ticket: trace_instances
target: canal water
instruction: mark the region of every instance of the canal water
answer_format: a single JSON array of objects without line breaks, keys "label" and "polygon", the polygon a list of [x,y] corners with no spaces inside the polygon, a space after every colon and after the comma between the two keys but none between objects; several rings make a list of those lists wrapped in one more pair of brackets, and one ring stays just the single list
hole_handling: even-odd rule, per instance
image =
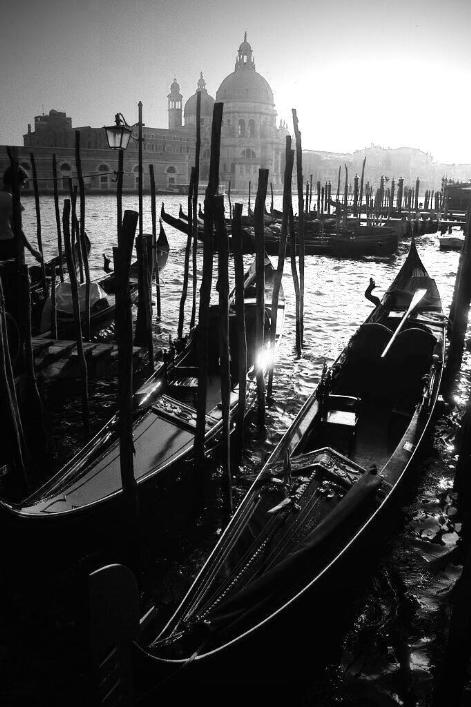
[{"label": "canal water", "polygon": [[[430,698],[435,667],[443,646],[448,594],[461,568],[439,558],[457,542],[459,525],[454,522],[455,509],[452,485],[455,456],[454,437],[469,389],[469,360],[466,354],[454,410],[442,407],[429,443],[419,467],[418,490],[394,539],[387,544],[384,556],[355,605],[354,618],[343,638],[338,660],[325,672],[324,678],[292,698],[292,704],[315,705],[369,705],[426,704]],[[295,297],[289,261],[285,263],[283,285],[286,296],[285,329],[278,353],[273,392],[274,401],[267,411],[267,434],[263,439],[250,427],[243,463],[243,474],[250,478],[260,462],[273,448],[319,380],[324,362],[331,363],[374,306],[363,296],[371,276],[376,282],[375,294],[381,297],[406,257],[409,242],[404,239],[395,255],[384,258],[370,256],[358,259],[306,256],[305,272],[304,350],[301,359],[295,358]],[[164,224],[170,246],[168,263],[161,277],[162,317],[155,325],[156,346],[165,346],[170,336],[175,337],[182,281],[186,236]],[[92,244],[90,263],[92,278],[102,276],[103,252],[112,257],[112,246],[116,244],[116,199],[110,195],[86,196],[86,230]],[[84,442],[80,426],[80,396],[51,395],[58,465]],[[435,278],[447,313],[450,306],[459,258],[457,251],[439,251],[438,233],[417,238],[418,251],[430,275]],[[114,410],[116,395],[114,382],[91,383],[93,431],[97,430]],[[46,259],[56,254],[56,228],[52,198],[44,197],[41,201],[42,235]],[[192,575],[170,567],[164,580],[174,601],[184,590]],[[23,227],[31,242],[35,243],[36,221],[34,199],[23,196]],[[181,202],[186,212],[186,197],[164,196],[165,210],[176,216]],[[144,232],[151,232],[150,197],[144,198]],[[137,196],[124,196],[123,209],[137,209]],[[274,206],[281,209],[281,196],[276,196]],[[241,201],[246,212],[247,197],[240,197]],[[190,309],[187,301],[187,323]]]}]

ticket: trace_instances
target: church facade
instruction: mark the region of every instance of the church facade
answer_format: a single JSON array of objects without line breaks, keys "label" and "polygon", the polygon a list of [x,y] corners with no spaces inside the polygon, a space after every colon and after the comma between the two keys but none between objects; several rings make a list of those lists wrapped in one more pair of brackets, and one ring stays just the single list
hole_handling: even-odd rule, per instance
[{"label": "church facade", "polygon": [[[259,168],[269,168],[269,180],[275,188],[281,187],[286,127],[282,122],[278,126],[273,94],[267,81],[256,71],[252,49],[245,36],[238,50],[234,71],[224,79],[216,92],[216,101],[224,102],[220,160],[220,188],[227,189],[230,181],[232,191],[248,191],[249,181],[256,190]],[[56,157],[60,191],[68,190],[68,177],[75,177],[75,133],[79,130],[82,167],[86,190],[90,192],[114,191],[117,166],[117,153],[107,148],[105,130],[88,126],[73,128],[71,118],[61,111],[51,110],[48,115],[35,116],[34,129],[29,125],[18,153],[20,163],[31,176],[32,171],[31,158],[33,153],[42,192],[52,192],[52,157]],[[208,92],[202,72],[194,94],[184,103],[178,82],[174,78],[168,96],[168,128],[143,127],[143,187],[146,192],[150,187],[149,166],[153,165],[157,191],[186,192],[195,158],[196,112],[197,94],[201,94],[201,123],[200,181],[203,185],[208,178],[209,166],[212,116],[215,100]],[[124,154],[123,190],[130,192],[137,191],[138,175],[138,142],[131,140]],[[9,164],[5,149],[0,154],[0,170]],[[29,179],[26,190],[31,190],[32,183]]]}]

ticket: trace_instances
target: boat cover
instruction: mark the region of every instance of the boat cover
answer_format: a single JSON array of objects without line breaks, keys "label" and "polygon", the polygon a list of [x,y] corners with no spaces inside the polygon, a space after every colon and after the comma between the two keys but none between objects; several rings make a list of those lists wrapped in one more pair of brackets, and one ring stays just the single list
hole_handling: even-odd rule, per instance
[{"label": "boat cover", "polygon": [[[283,587],[289,588],[289,596],[294,595],[293,587],[300,589],[314,577],[319,569],[319,560],[325,557],[325,553],[332,545],[333,539],[344,538],[347,529],[352,531],[378,501],[377,493],[382,483],[382,478],[369,472],[364,472],[335,507],[284,559],[260,576],[252,581],[226,601],[221,603],[217,609],[208,616],[205,623],[210,632],[219,629],[232,628],[241,621],[245,622],[250,618],[263,616],[265,608],[276,609],[281,594],[283,603]],[[290,597],[285,595],[284,601]]]}]

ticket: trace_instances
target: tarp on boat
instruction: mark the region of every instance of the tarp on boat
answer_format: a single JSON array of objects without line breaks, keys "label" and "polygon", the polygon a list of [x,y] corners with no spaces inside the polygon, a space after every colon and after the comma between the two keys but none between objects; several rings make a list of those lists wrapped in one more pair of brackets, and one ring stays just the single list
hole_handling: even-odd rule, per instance
[{"label": "tarp on boat", "polygon": [[282,602],[287,600],[312,579],[321,565],[325,550],[331,550],[333,540],[343,542],[352,529],[358,526],[378,503],[377,493],[382,482],[382,478],[366,471],[346,494],[331,513],[313,529],[303,541],[279,563],[248,584],[226,601],[221,603],[215,611],[208,615],[206,625],[209,631],[235,627],[240,622],[253,622],[255,616],[258,621],[266,609],[273,610],[281,594]]},{"label": "tarp on boat", "polygon": [[[55,290],[56,294],[56,308],[58,314],[64,314],[68,317],[73,315],[73,306],[71,286],[68,282],[58,284]],[[107,302],[107,295],[97,282],[92,282],[90,285],[90,309],[93,310],[94,306],[100,301]],[[40,332],[47,331],[51,325],[51,299],[49,295],[42,310]],[[78,293],[80,312],[84,314],[86,307],[86,283],[82,283],[78,285]]]}]

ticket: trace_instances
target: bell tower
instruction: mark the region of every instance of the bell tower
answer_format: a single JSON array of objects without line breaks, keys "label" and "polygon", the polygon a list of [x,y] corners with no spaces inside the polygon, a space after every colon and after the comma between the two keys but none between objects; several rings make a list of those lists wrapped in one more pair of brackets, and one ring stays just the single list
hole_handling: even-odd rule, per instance
[{"label": "bell tower", "polygon": [[180,91],[180,87],[175,78],[170,87],[170,92],[168,95],[168,126],[170,130],[182,127],[182,101],[183,97]]}]

